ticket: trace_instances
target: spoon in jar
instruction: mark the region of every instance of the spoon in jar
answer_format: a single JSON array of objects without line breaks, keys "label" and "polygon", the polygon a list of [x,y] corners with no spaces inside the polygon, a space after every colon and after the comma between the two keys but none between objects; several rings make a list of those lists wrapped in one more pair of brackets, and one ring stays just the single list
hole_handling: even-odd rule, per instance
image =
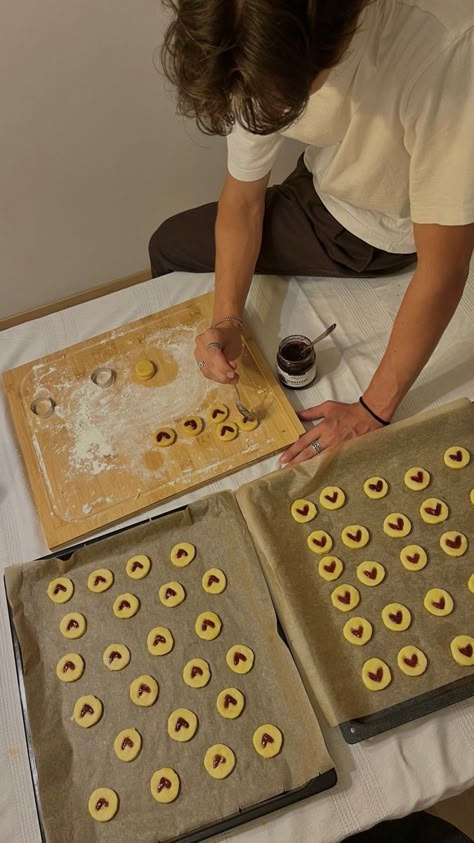
[{"label": "spoon in jar", "polygon": [[300,358],[304,357],[308,351],[308,349],[315,346],[319,342],[328,336],[334,331],[338,324],[334,323],[326,329],[315,339],[308,344],[304,346],[304,349],[300,353]]}]

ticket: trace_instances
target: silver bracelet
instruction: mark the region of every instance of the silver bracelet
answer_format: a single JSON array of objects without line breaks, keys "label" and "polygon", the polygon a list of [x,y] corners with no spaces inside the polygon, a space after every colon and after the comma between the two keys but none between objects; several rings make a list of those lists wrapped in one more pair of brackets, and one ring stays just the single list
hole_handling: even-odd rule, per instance
[{"label": "silver bracelet", "polygon": [[211,323],[210,328],[213,329],[217,327],[217,326],[221,324],[229,321],[233,321],[237,322],[240,326],[241,327],[243,327],[243,322],[242,318],[235,316],[226,316],[216,321]]}]

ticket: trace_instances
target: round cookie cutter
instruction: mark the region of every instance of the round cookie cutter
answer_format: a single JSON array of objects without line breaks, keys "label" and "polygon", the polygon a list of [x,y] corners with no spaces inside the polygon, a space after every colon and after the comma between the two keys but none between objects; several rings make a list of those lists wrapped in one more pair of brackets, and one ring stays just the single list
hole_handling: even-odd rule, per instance
[{"label": "round cookie cutter", "polygon": [[31,404],[30,408],[33,414],[42,419],[46,419],[52,416],[55,410],[56,405],[53,399],[48,396],[42,396],[34,399]]},{"label": "round cookie cutter", "polygon": [[113,369],[109,367],[102,366],[95,368],[90,377],[91,381],[97,386],[101,388],[107,388],[111,386],[115,381],[116,377],[116,373]]}]

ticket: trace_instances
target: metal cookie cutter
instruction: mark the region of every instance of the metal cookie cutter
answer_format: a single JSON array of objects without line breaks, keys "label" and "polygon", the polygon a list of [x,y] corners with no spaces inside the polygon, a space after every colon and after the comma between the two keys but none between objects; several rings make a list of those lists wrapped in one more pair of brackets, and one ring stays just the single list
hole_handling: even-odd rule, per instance
[{"label": "metal cookie cutter", "polygon": [[116,378],[116,372],[109,367],[97,367],[92,373],[90,377],[93,383],[97,386],[104,388],[110,387],[114,382]]},{"label": "metal cookie cutter", "polygon": [[38,417],[42,419],[46,419],[53,415],[56,405],[54,401],[51,397],[36,397],[32,402],[30,406],[31,411]]}]

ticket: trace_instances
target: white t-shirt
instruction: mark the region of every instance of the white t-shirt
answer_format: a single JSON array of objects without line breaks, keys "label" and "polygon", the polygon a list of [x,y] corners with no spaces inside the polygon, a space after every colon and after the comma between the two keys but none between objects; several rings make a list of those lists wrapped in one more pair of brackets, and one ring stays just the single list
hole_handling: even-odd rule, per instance
[{"label": "white t-shirt", "polygon": [[237,125],[228,138],[228,170],[237,180],[254,181],[269,173],[285,136],[307,143],[304,162],[313,175],[315,189],[328,210],[345,228],[369,244],[389,252],[414,253],[413,222],[461,225],[474,222],[474,0],[375,0],[362,10],[358,29],[343,60],[332,71],[321,89],[312,95],[304,115],[286,131],[268,136],[254,135]]}]

